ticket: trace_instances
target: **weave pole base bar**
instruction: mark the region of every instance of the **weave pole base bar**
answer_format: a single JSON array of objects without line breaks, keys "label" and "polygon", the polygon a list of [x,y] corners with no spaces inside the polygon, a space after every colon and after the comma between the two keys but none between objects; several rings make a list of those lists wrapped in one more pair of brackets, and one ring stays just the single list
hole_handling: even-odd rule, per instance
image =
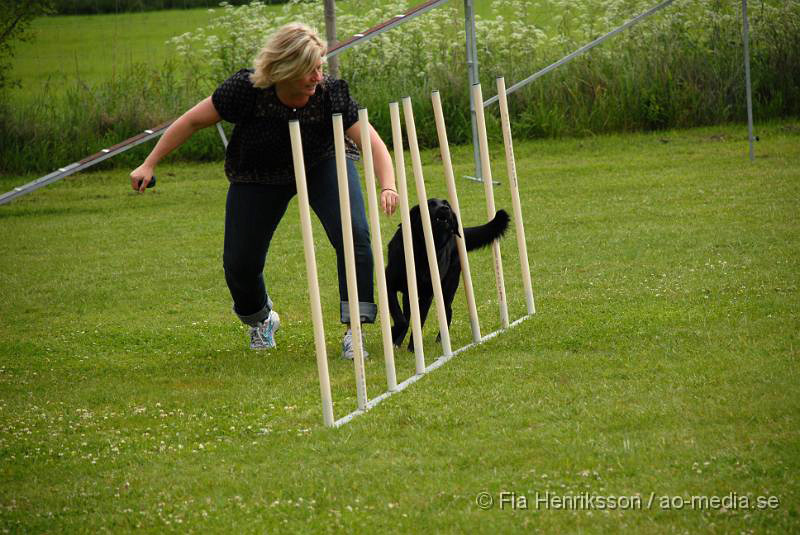
[{"label": "weave pole base bar", "polygon": [[441,367],[447,362],[457,355],[489,340],[497,336],[501,333],[517,326],[534,315],[528,314],[511,323],[508,327],[499,329],[482,337],[479,342],[474,342],[453,351],[451,355],[445,356],[441,356],[425,368],[423,372],[414,375],[397,385],[396,390],[386,392],[368,401],[364,410],[358,409],[334,422],[334,427],[340,427],[346,424],[358,416],[365,413],[393,395],[402,391],[431,372]]}]

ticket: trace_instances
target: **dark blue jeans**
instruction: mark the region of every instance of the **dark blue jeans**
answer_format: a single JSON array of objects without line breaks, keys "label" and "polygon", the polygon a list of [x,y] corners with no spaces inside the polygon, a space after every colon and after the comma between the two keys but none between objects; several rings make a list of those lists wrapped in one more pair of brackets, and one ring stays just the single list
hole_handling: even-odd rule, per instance
[{"label": "dark blue jeans", "polygon": [[[272,302],[267,293],[263,273],[270,242],[278,225],[286,211],[289,202],[296,193],[296,185],[273,185],[242,183],[231,183],[227,194],[223,263],[226,279],[234,304],[234,311],[245,324],[254,325],[266,318],[272,308]],[[321,222],[329,240],[336,252],[342,324],[350,322],[346,276],[335,159],[329,159],[306,171],[310,205]],[[348,159],[347,164],[360,312],[362,322],[373,323],[377,312],[373,292],[373,262],[368,225],[358,172],[353,162]],[[301,269],[296,269],[297,276],[304,276]]]}]

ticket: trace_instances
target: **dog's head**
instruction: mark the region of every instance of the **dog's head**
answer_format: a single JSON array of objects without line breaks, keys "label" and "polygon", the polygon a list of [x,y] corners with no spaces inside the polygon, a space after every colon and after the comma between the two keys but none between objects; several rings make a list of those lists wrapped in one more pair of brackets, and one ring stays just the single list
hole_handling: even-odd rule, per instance
[{"label": "dog's head", "polygon": [[[455,214],[446,200],[433,198],[428,200],[428,207],[434,239],[437,245],[441,245],[453,239],[454,236],[461,236],[458,231],[458,221]],[[415,205],[410,211],[410,217],[412,230],[421,240],[423,233],[422,224],[419,205]]]},{"label": "dog's head", "polygon": [[458,231],[458,221],[448,201],[434,198],[428,200],[428,206],[433,229],[433,233],[436,238],[445,237],[449,238],[455,235],[461,237]]}]

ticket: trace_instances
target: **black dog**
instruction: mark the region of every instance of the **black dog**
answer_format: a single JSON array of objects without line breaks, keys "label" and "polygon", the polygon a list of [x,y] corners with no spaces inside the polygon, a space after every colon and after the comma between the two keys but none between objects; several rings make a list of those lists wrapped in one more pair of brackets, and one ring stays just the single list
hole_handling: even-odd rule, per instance
[{"label": "black dog", "polygon": [[[452,318],[452,303],[460,280],[461,268],[455,236],[461,237],[458,233],[458,221],[448,202],[440,199],[430,199],[428,203],[448,326]],[[398,225],[398,229],[388,245],[388,260],[385,273],[389,298],[389,307],[393,322],[392,335],[394,345],[400,347],[408,330],[410,319],[410,308],[403,242],[402,230]],[[414,256],[420,311],[421,324],[424,325],[433,297],[432,281],[427,256],[419,206],[415,206],[410,212]],[[464,228],[464,238],[467,251],[487,246],[504,234],[508,226],[510,216],[503,210],[499,210],[491,221],[481,226]],[[403,311],[400,307],[397,297],[398,292],[403,294]],[[408,347],[409,351],[413,351],[413,338]]]}]

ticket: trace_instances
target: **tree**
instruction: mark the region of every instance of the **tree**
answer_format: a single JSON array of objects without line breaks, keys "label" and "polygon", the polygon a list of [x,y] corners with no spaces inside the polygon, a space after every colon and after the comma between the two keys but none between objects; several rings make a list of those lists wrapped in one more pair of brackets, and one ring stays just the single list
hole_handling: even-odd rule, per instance
[{"label": "tree", "polygon": [[[324,0],[324,10],[327,44],[329,49],[337,43],[336,34],[335,0]],[[328,59],[328,66],[329,74],[335,78],[339,78],[338,67],[338,58],[335,56]]]},{"label": "tree", "polygon": [[36,17],[52,12],[52,0],[0,0],[0,91],[11,85],[9,74],[14,53],[13,43],[17,41],[26,41],[31,39],[32,35],[29,31],[31,21]]}]

